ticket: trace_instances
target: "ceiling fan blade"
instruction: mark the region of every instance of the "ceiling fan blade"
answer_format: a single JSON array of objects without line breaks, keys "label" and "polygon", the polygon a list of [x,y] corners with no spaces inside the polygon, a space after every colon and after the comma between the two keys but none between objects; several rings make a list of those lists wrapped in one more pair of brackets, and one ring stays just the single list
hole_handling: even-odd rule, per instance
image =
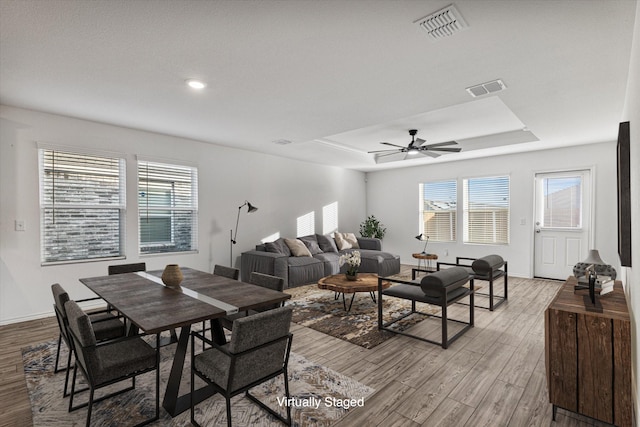
[{"label": "ceiling fan blade", "polygon": [[424,147],[429,151],[433,151],[452,152],[459,152],[463,149],[459,147],[445,147],[437,148],[439,147],[433,148]]},{"label": "ceiling fan blade", "polygon": [[420,138],[416,138],[414,142],[412,142],[411,146],[415,147],[419,147],[420,146],[426,142],[426,140]]},{"label": "ceiling fan blade", "polygon": [[381,144],[387,145],[400,148],[404,148],[406,147],[402,146],[386,142],[381,142]]},{"label": "ceiling fan blade", "polygon": [[427,145],[426,147],[430,148],[433,147],[438,147],[451,145],[455,145],[458,143],[455,141],[448,141],[446,142],[436,143]]},{"label": "ceiling fan blade", "polygon": [[441,155],[437,153],[430,151],[421,151],[421,154],[434,158],[440,157]]},{"label": "ceiling fan blade", "polygon": [[385,157],[399,154],[403,154],[402,153],[401,151],[395,151],[393,152],[389,152],[385,154],[377,154],[376,157],[377,158]]},{"label": "ceiling fan blade", "polygon": [[385,150],[378,150],[366,152],[370,154],[374,153],[379,153],[396,152],[400,152],[400,150],[394,149],[389,149]]}]

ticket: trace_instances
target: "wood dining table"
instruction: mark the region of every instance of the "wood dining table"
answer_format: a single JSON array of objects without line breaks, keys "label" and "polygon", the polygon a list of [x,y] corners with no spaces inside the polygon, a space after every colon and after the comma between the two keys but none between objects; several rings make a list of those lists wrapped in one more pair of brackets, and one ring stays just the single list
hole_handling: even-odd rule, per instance
[{"label": "wood dining table", "polygon": [[[213,340],[220,345],[225,343],[224,331],[218,319],[224,316],[282,302],[289,299],[291,295],[224,277],[188,268],[181,267],[184,278],[179,287],[165,286],[161,280],[162,270],[121,274],[80,279],[81,282],[112,306],[126,318],[132,327],[132,334],[139,330],[147,334],[154,334],[179,328],[180,332],[163,401],[163,407],[172,416],[176,416],[190,408],[190,393],[179,396],[179,389],[190,336],[191,325],[211,319]],[[212,387],[208,386],[196,390],[194,397],[196,404],[215,393]]]}]

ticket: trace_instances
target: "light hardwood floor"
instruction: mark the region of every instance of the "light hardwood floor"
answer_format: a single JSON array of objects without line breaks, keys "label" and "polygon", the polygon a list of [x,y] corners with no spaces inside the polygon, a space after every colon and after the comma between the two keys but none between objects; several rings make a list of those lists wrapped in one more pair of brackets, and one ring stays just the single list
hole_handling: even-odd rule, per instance
[{"label": "light hardwood floor", "polygon": [[[301,326],[293,325],[293,351],[371,386],[377,391],[365,401],[365,407],[355,409],[335,425],[340,427],[353,426],[474,426],[603,426],[607,425],[559,409],[556,423],[551,420],[551,406],[547,398],[544,353],[544,310],[559,288],[562,282],[509,278],[509,301],[494,311],[476,309],[475,326],[447,349],[407,337],[397,336],[372,349],[366,349]],[[32,419],[23,371],[20,348],[57,337],[57,325],[54,317],[0,327],[0,426],[32,426]],[[425,320],[412,328],[411,332],[439,338],[439,320]],[[468,307],[456,306],[449,316],[466,320]]]}]

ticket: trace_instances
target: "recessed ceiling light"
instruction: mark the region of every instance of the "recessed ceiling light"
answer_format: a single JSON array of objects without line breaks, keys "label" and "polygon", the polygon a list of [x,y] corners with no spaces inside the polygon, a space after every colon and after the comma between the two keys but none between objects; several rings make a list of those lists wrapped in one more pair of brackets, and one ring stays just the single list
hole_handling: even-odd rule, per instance
[{"label": "recessed ceiling light", "polygon": [[203,89],[207,86],[204,82],[194,79],[188,79],[190,80],[186,80],[186,84],[190,87],[194,89],[199,89],[197,90]]}]

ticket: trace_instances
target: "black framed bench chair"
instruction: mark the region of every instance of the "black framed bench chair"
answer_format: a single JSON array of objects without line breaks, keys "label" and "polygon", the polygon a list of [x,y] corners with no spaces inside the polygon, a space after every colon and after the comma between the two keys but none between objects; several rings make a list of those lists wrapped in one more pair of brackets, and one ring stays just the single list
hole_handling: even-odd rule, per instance
[{"label": "black framed bench chair", "polygon": [[[441,345],[445,349],[474,325],[474,280],[463,267],[453,267],[427,275],[420,282],[414,281],[413,282],[387,278],[378,278],[378,329],[415,338],[427,342]],[[414,313],[418,313],[440,318],[442,322],[441,331],[441,341],[435,341],[405,332],[392,329],[388,327]],[[383,296],[400,298],[410,300],[412,304],[410,312],[386,323],[383,320]],[[469,322],[448,318],[448,307],[468,296],[470,298],[469,311]],[[416,310],[416,302],[422,302],[441,307],[441,316],[421,312]],[[466,325],[454,335],[449,338],[448,333],[448,321],[450,321]],[[390,281],[395,284],[383,291],[382,287],[383,281]],[[469,282],[469,287],[463,286]]]},{"label": "black framed bench chair", "polygon": [[[456,257],[456,263],[437,262],[437,270],[440,271],[442,266],[459,267],[464,267],[475,280],[487,281],[489,284],[489,293],[476,292],[477,295],[489,298],[489,307],[478,305],[475,307],[486,309],[492,311],[508,299],[508,263],[499,255],[492,254],[480,258]],[[494,282],[501,277],[503,278],[503,295],[496,295],[494,291]]]}]

